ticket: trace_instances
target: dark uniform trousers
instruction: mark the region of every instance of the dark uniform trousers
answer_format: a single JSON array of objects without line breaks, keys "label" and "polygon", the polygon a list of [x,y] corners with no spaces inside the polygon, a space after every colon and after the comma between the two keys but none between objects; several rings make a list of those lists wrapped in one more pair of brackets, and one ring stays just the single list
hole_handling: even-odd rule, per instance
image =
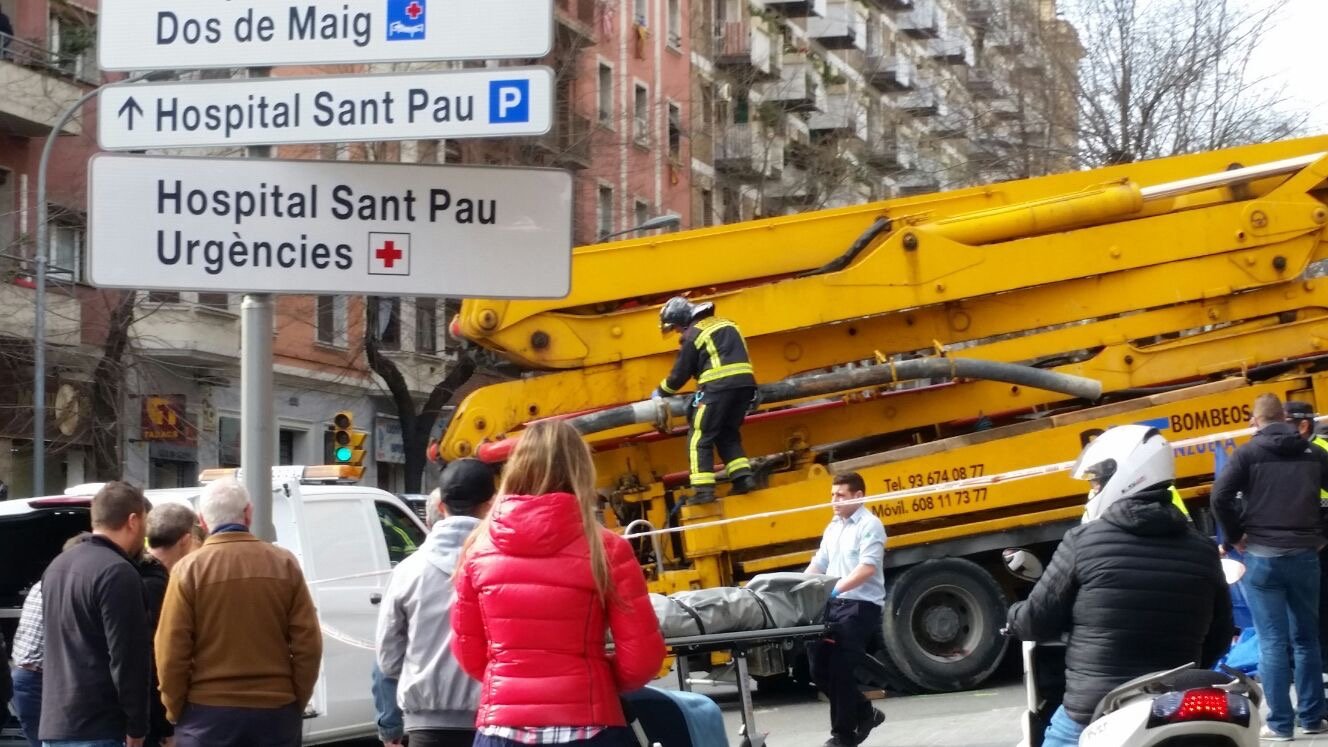
[{"label": "dark uniform trousers", "polygon": [[810,645],[809,661],[812,678],[829,700],[832,733],[851,744],[857,742],[856,732],[859,724],[871,715],[871,705],[859,689],[855,672],[865,656],[867,645],[880,629],[882,618],[882,607],[867,601],[833,598],[826,605],[826,638]]},{"label": "dark uniform trousers", "polygon": [[740,429],[755,392],[755,387],[740,387],[715,391],[703,391],[692,412],[689,433],[690,480],[693,487],[715,485],[714,453],[717,450],[731,478],[750,472],[750,465],[743,451]]},{"label": "dark uniform trousers", "polygon": [[297,747],[301,744],[302,714],[295,704],[270,709],[211,706],[188,703],[175,729],[176,747]]}]

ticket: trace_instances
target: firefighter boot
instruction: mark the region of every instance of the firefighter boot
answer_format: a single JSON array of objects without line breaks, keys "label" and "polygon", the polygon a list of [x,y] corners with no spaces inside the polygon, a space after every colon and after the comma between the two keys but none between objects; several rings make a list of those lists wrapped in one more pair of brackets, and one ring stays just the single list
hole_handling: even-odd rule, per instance
[{"label": "firefighter boot", "polygon": [[710,503],[716,500],[716,496],[714,491],[714,487],[709,485],[704,485],[696,487],[692,496],[686,500],[686,505],[697,505]]},{"label": "firefighter boot", "polygon": [[756,481],[751,473],[744,473],[734,477],[732,481],[732,487],[729,495],[741,495],[749,493],[757,488]]}]

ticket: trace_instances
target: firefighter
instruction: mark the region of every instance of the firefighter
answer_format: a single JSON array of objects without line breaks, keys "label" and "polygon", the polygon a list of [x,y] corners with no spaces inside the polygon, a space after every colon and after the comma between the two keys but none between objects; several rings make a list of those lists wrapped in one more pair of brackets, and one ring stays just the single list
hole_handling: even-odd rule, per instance
[{"label": "firefighter", "polygon": [[695,489],[690,504],[708,503],[715,499],[714,449],[718,451],[733,486],[730,494],[743,494],[755,489],[755,482],[741,443],[740,427],[755,395],[756,380],[743,336],[734,322],[715,316],[714,304],[709,302],[694,304],[680,296],[669,299],[660,310],[661,332],[682,331],[680,349],[671,372],[651,395],[656,398],[675,394],[691,379],[696,378],[697,388],[689,414],[688,450],[691,486]]}]

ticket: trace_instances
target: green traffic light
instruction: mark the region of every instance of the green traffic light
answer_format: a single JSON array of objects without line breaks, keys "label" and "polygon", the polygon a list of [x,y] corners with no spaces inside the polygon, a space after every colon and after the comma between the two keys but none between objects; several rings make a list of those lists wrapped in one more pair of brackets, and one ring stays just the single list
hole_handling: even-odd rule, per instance
[{"label": "green traffic light", "polygon": [[337,462],[349,462],[352,458],[352,450],[348,447],[340,447],[336,449],[335,448],[334,457]]}]

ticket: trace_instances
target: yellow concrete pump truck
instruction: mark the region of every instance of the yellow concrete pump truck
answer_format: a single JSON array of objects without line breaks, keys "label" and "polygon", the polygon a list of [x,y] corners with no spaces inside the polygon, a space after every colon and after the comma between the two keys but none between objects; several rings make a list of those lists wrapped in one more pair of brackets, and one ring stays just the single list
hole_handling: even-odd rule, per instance
[{"label": "yellow concrete pump truck", "polygon": [[[1006,647],[1000,631],[1008,604],[1030,588],[1003,569],[1001,550],[1020,545],[1045,559],[1082,513],[1087,487],[1064,472],[977,484],[972,479],[1074,459],[1084,444],[1109,425],[1148,422],[1176,441],[1245,428],[1254,396],[1266,391],[1328,407],[1328,137],[1316,137],[1136,163],[576,249],[570,296],[560,300],[465,301],[453,327],[465,337],[531,370],[527,377],[479,388],[461,403],[438,446],[443,459],[474,456],[501,463],[527,422],[572,417],[594,449],[608,525],[684,530],[634,541],[656,592],[734,585],[758,573],[805,568],[829,516],[826,504],[833,472],[855,469],[866,478],[869,496],[967,480],[964,487],[871,502],[889,532],[881,678],[898,690],[955,690],[977,686],[999,665]],[[668,371],[678,343],[659,334],[659,306],[675,293],[715,303],[719,314],[738,323],[746,338],[763,399],[742,427],[744,443],[759,478],[757,491],[728,496],[721,472],[718,502],[688,506],[684,396],[652,404],[646,397]],[[1206,505],[1217,443],[1177,447],[1178,485],[1200,527],[1212,528]],[[755,674],[782,675],[782,661]]]}]

